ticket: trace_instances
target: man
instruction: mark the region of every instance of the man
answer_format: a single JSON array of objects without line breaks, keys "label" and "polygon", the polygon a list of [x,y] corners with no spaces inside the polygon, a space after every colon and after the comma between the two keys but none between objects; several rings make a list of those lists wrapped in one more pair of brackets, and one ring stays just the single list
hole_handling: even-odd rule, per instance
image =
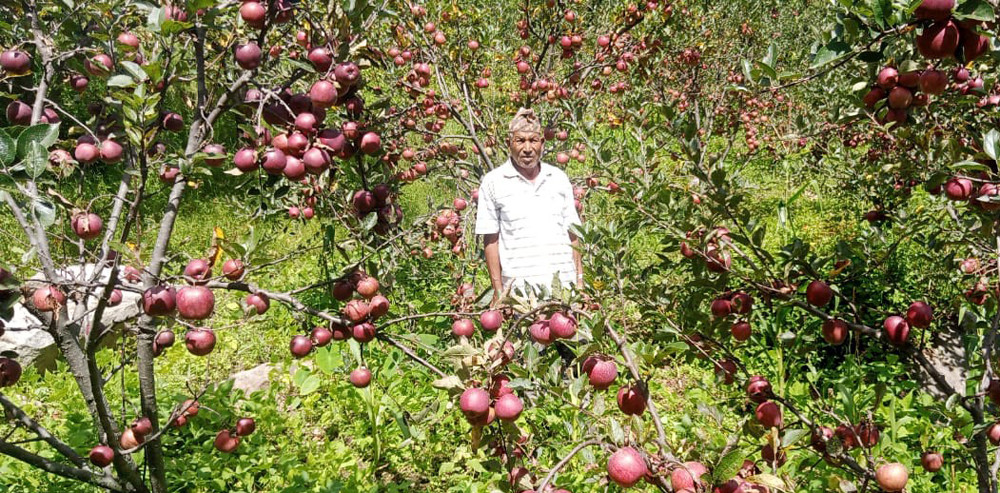
[{"label": "man", "polygon": [[556,276],[563,286],[583,284],[581,255],[577,249],[578,240],[570,230],[571,226],[581,224],[575,207],[572,186],[567,176],[562,170],[540,161],[544,142],[541,125],[533,110],[521,108],[509,125],[509,159],[502,165],[486,174],[480,185],[475,233],[484,236],[486,262],[494,292],[493,305],[497,304],[505,290],[513,286],[540,285],[550,286]]}]

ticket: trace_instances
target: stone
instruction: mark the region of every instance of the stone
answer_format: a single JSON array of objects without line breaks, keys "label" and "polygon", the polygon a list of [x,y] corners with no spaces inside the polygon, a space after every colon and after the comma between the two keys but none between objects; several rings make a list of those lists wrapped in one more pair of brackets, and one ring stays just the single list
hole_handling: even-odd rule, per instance
[{"label": "stone", "polygon": [[268,388],[270,383],[269,379],[270,373],[275,367],[265,363],[248,370],[242,371],[235,374],[231,377],[234,381],[233,390],[238,389],[244,391],[245,396],[248,396],[254,392]]},{"label": "stone", "polygon": [[[0,352],[12,351],[18,354],[18,361],[24,366],[33,364],[41,370],[54,369],[59,352],[52,337],[46,329],[47,325],[33,315],[22,302],[14,303],[12,317],[6,324],[6,332],[0,339]],[[135,320],[141,315],[139,285],[131,285],[136,291],[122,290],[122,302],[114,307],[106,307],[101,318],[101,325],[118,331],[124,323]],[[58,272],[67,280],[72,281],[89,282],[94,275],[97,264],[89,263],[82,266],[76,265],[68,266]],[[86,314],[97,306],[98,287],[87,298],[84,307],[68,296],[67,310],[71,318]],[[43,284],[45,279],[44,274],[40,272],[25,281],[25,285],[31,287]],[[101,273],[100,278],[95,281],[103,284],[109,279],[110,269],[106,268]],[[107,343],[116,339],[112,337],[102,342]],[[120,278],[119,285],[125,285],[124,280]]]}]

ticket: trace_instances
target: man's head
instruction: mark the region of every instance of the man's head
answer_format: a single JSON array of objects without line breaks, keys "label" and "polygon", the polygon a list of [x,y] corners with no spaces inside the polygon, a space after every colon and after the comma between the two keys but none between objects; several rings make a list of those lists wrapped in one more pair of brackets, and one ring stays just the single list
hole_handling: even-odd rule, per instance
[{"label": "man's head", "polygon": [[532,109],[520,108],[510,124],[509,143],[510,158],[515,167],[523,169],[531,169],[539,165],[544,140],[539,120]]}]

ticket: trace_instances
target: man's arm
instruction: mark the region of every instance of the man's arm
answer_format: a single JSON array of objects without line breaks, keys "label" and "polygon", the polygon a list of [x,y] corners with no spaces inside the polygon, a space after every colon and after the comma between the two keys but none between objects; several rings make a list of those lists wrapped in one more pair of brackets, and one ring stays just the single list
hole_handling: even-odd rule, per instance
[{"label": "man's arm", "polygon": [[495,306],[499,301],[503,288],[499,250],[499,233],[493,233],[484,235],[484,246],[487,269],[494,292],[494,295],[490,306]]}]

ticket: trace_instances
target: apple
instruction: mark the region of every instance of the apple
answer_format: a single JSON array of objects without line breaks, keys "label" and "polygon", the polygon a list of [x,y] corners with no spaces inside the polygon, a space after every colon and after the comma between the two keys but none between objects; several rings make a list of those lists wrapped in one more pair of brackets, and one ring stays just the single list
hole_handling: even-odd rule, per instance
[{"label": "apple", "polygon": [[678,493],[685,490],[693,492],[701,483],[700,477],[708,472],[706,467],[702,464],[698,462],[689,461],[671,471],[670,479],[673,490]]},{"label": "apple", "polygon": [[723,318],[727,316],[732,312],[732,308],[730,300],[723,298],[717,298],[713,300],[710,306],[710,310],[714,318]]},{"label": "apple", "polygon": [[783,424],[782,415],[781,411],[777,404],[772,401],[765,401],[758,404],[758,405],[755,411],[755,416],[759,423],[766,428],[770,428],[774,427],[778,428],[782,428]]},{"label": "apple", "polygon": [[255,292],[246,296],[245,300],[245,304],[247,308],[247,312],[251,315],[257,314],[261,315],[267,312],[269,308],[269,298],[264,292]]},{"label": "apple", "polygon": [[354,339],[360,343],[366,343],[375,339],[377,330],[373,323],[368,322],[365,322],[354,325],[352,328],[352,335]]},{"label": "apple", "polygon": [[947,75],[943,72],[932,68],[928,68],[921,73],[919,79],[919,88],[922,92],[933,95],[939,95],[943,93],[947,87],[948,81]]},{"label": "apple", "polygon": [[918,50],[922,56],[931,59],[938,59],[950,57],[959,45],[960,37],[958,26],[951,20],[940,20],[931,25],[924,28],[922,33],[916,39],[916,43]]},{"label": "apple", "polygon": [[909,335],[909,324],[900,316],[893,315],[885,319],[883,325],[887,339],[892,345],[900,346],[905,344]]},{"label": "apple", "polygon": [[310,353],[313,347],[313,343],[309,337],[302,335],[295,335],[290,342],[290,351],[295,358],[300,358],[304,357]]},{"label": "apple", "polygon": [[603,360],[594,358],[595,360],[588,372],[589,383],[596,389],[601,390],[607,389],[615,380],[618,374],[617,364],[612,360]]},{"label": "apple", "polygon": [[190,353],[196,356],[204,356],[210,353],[214,349],[216,342],[216,337],[213,330],[206,328],[196,328],[187,330],[185,337],[185,343],[186,347]]},{"label": "apple", "polygon": [[995,446],[1000,444],[1000,423],[994,423],[988,427],[986,431],[986,435],[991,444]]},{"label": "apple", "polygon": [[359,295],[367,299],[371,299],[376,293],[377,295],[380,286],[378,280],[374,277],[370,276],[366,276],[357,282],[355,288]]},{"label": "apple", "polygon": [[832,345],[841,345],[845,341],[849,331],[847,324],[843,320],[835,319],[826,319],[822,325],[822,338],[828,343]]},{"label": "apple", "polygon": [[14,385],[18,382],[22,374],[22,366],[16,361],[9,358],[0,356],[0,387],[6,387]]},{"label": "apple", "polygon": [[923,0],[913,13],[917,19],[942,20],[946,19],[951,16],[951,12],[955,5],[955,0]]},{"label": "apple", "polygon": [[245,274],[245,266],[241,259],[229,259],[224,262],[222,269],[223,276],[230,280],[235,281],[239,280]]},{"label": "apple", "polygon": [[350,374],[349,379],[352,385],[353,385],[357,388],[365,388],[371,383],[372,373],[368,368],[363,367],[353,370]]},{"label": "apple", "polygon": [[30,57],[27,53],[17,50],[8,50],[0,53],[0,67],[6,72],[11,75],[21,75],[25,74],[29,71],[31,63]]},{"label": "apple", "polygon": [[370,307],[365,301],[356,299],[348,302],[345,306],[343,310],[344,315],[351,321],[356,323],[361,321],[368,317],[370,313]]},{"label": "apple", "polygon": [[883,90],[888,91],[895,87],[899,80],[899,75],[897,69],[892,67],[883,67],[877,75],[876,80],[877,85]]},{"label": "apple", "polygon": [[752,330],[751,325],[746,321],[742,320],[733,324],[730,329],[732,337],[736,340],[742,342],[748,340],[752,334]]},{"label": "apple", "polygon": [[459,406],[466,418],[472,420],[487,415],[490,409],[489,403],[490,397],[488,392],[480,388],[473,387],[465,390],[460,397]]},{"label": "apple", "polygon": [[133,449],[137,447],[145,441],[141,436],[136,435],[131,428],[126,428],[121,434],[119,441],[121,448],[126,450]]},{"label": "apple", "polygon": [[244,173],[256,170],[258,166],[256,150],[252,148],[243,148],[236,152],[234,156],[234,164],[237,169]]},{"label": "apple", "polygon": [[936,472],[943,467],[943,457],[940,453],[932,451],[925,451],[921,456],[921,466],[928,472]]},{"label": "apple", "polygon": [[108,445],[99,445],[92,448],[89,453],[88,457],[91,463],[100,468],[104,468],[111,464],[114,456],[113,450]]},{"label": "apple", "polygon": [[191,259],[185,267],[183,274],[186,277],[195,284],[206,281],[212,276],[211,267],[208,261],[203,259]]},{"label": "apple", "polygon": [[905,487],[908,480],[908,472],[905,466],[899,463],[891,463],[880,466],[876,472],[876,481],[881,488],[887,492],[892,493],[901,492]]},{"label": "apple", "polygon": [[520,399],[512,393],[501,395],[496,401],[495,408],[496,416],[503,421],[511,422],[516,420],[520,415],[523,410],[523,405]]},{"label": "apple", "polygon": [[253,418],[245,417],[237,420],[235,428],[236,435],[241,436],[246,436],[251,434],[255,431],[256,427],[255,421]]},{"label": "apple", "polygon": [[205,160],[206,165],[212,167],[219,167],[224,163],[226,155],[225,149],[222,145],[216,144],[209,144],[203,147],[203,152],[209,155]]},{"label": "apple", "polygon": [[228,453],[235,451],[239,444],[240,439],[238,435],[232,433],[227,428],[219,431],[214,441],[215,448],[221,452]]},{"label": "apple", "polygon": [[156,285],[144,291],[142,296],[143,310],[146,314],[153,317],[170,315],[176,309],[176,293],[173,287],[165,285]]},{"label": "apple", "polygon": [[497,310],[488,310],[481,313],[480,318],[480,324],[485,331],[493,332],[499,329],[503,322],[503,315]]},{"label": "apple", "polygon": [[958,177],[953,177],[946,181],[944,188],[945,195],[951,200],[956,201],[968,201],[972,196],[973,186],[972,181],[966,178]]},{"label": "apple", "polygon": [[640,453],[631,447],[622,447],[613,453],[609,459],[607,466],[608,476],[618,485],[623,488],[630,488],[646,477],[649,472],[645,461]]},{"label": "apple", "polygon": [[552,314],[548,322],[549,328],[554,337],[567,339],[571,338],[575,335],[577,328],[577,321],[572,317],[567,315],[562,312],[557,312]]},{"label": "apple", "polygon": [[151,420],[148,417],[142,416],[133,421],[130,427],[137,437],[144,437],[148,435],[153,431],[152,424]]},{"label": "apple", "polygon": [[620,388],[616,397],[619,409],[626,415],[641,415],[645,411],[647,398],[644,392],[636,385],[628,385]]},{"label": "apple", "polygon": [[926,302],[918,301],[911,304],[906,313],[906,321],[912,326],[920,328],[928,328],[933,319],[933,312],[930,306]]},{"label": "apple", "polygon": [[204,286],[196,285],[181,288],[176,295],[176,305],[178,313],[182,318],[193,320],[202,320],[211,316],[214,310],[215,300],[213,292]]},{"label": "apple", "polygon": [[452,333],[457,337],[471,337],[474,332],[474,324],[471,319],[462,318],[454,321],[452,325]]},{"label": "apple", "polygon": [[262,52],[259,46],[254,42],[249,42],[249,43],[237,46],[234,55],[238,65],[245,70],[251,70],[257,68],[260,64],[262,60]]},{"label": "apple", "polygon": [[97,214],[82,212],[74,215],[71,221],[71,227],[76,235],[85,241],[88,241],[99,237],[102,231],[103,223],[101,219]]},{"label": "apple", "polygon": [[806,293],[806,298],[809,304],[818,307],[822,307],[828,304],[831,300],[833,296],[833,291],[824,281],[814,280],[807,286]]},{"label": "apple", "polygon": [[772,387],[768,380],[762,376],[754,375],[749,378],[746,390],[749,398],[753,401],[759,403],[765,402],[772,392]]},{"label": "apple", "polygon": [[547,320],[538,320],[529,327],[529,333],[533,340],[544,346],[548,346],[556,338],[552,333]]}]

